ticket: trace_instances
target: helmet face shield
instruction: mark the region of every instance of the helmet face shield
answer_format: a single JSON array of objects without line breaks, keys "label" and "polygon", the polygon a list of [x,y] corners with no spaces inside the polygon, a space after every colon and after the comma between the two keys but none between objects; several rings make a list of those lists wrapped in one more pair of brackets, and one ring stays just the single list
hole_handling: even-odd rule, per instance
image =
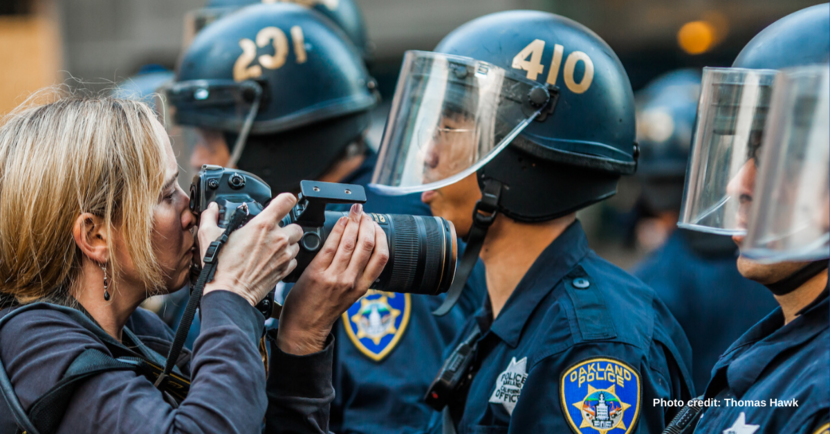
[{"label": "helmet face shield", "polygon": [[704,68],[698,114],[686,176],[686,182],[678,226],[682,228],[724,235],[733,235],[745,233],[759,159],[757,154],[760,147],[776,71],[732,68]]},{"label": "helmet face shield", "polygon": [[548,104],[551,97],[544,86],[491,64],[464,57],[417,51],[408,51],[405,56],[372,183],[374,188],[388,194],[403,194],[436,189],[453,183],[470,175],[489,161],[515,138]]},{"label": "helmet face shield", "polygon": [[830,181],[828,174],[830,166],[830,69],[825,65],[799,68],[785,71],[777,77],[761,153],[761,160],[747,235],[741,249],[744,256],[760,262],[813,261],[830,257]]}]

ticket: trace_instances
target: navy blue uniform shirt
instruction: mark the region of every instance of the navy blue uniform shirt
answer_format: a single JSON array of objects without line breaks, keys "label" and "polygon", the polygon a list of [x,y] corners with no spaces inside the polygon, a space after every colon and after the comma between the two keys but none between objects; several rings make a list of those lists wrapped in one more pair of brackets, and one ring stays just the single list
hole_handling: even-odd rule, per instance
[{"label": "navy blue uniform shirt", "polygon": [[[681,230],[675,230],[663,246],[644,259],[632,273],[653,288],[685,331],[692,348],[692,373],[696,391],[703,392],[708,383],[712,369],[720,356],[729,346],[751,327],[778,306],[771,293],[762,285],[744,278],[737,270],[736,255],[720,253],[704,257],[694,251],[687,238],[698,234],[690,234]],[[741,306],[740,313],[736,313],[735,306]]]},{"label": "navy blue uniform shirt", "polygon": [[[774,434],[787,433],[818,433],[826,430],[830,408],[830,317],[827,288],[823,293],[795,319],[785,326],[782,310],[778,308],[752,328],[732,345],[713,368],[711,381],[706,390],[705,398],[714,398],[718,406],[705,407],[694,433]],[[740,314],[740,305],[735,305],[733,313]]]},{"label": "navy blue uniform shirt", "polygon": [[[345,313],[335,327],[336,344],[335,348],[334,381],[336,396],[331,409],[331,430],[337,433],[415,433],[425,431],[433,411],[423,400],[423,396],[443,362],[443,352],[467,321],[481,305],[486,289],[484,281],[483,266],[479,265],[469,281],[462,300],[450,313],[442,317],[433,316],[431,312],[439,307],[446,296],[385,293],[372,291]],[[431,215],[429,207],[420,201],[420,195],[383,196],[366,187],[367,202],[364,207],[365,212],[397,214]],[[369,153],[360,167],[340,182],[365,186],[370,183],[377,157],[375,153]],[[348,205],[328,207],[333,210],[348,211]]]},{"label": "navy blue uniform shirt", "polygon": [[[640,281],[602,259],[589,249],[581,224],[577,220],[538,256],[494,321],[488,303],[467,326],[459,340],[464,338],[477,324],[482,333],[474,362],[479,368],[470,385],[457,428],[459,433],[587,433],[596,434],[659,433],[675,413],[673,409],[652,405],[653,399],[689,399],[693,393],[689,367],[691,352],[683,331],[654,292]],[[441,415],[435,412],[431,432],[441,433]],[[458,418],[460,408],[454,408],[453,417]]]}]

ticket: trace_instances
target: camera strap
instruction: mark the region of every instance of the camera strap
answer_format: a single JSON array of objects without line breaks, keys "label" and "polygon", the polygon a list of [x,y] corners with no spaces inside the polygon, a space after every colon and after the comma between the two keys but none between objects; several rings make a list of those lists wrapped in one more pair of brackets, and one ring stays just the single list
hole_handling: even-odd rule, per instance
[{"label": "camera strap", "polygon": [[201,271],[198,279],[191,292],[190,298],[176,332],[174,340],[167,357],[164,368],[154,384],[156,388],[163,390],[168,382],[185,342],[203,293],[205,285],[213,279],[218,263],[218,256],[222,248],[226,243],[230,234],[241,226],[248,214],[247,205],[243,203],[234,212],[224,232],[217,240],[212,242],[206,252],[204,259],[204,266]]},{"label": "camera strap", "polygon": [[502,183],[493,179],[485,181],[485,186],[482,192],[482,198],[476,203],[473,213],[473,223],[467,238],[467,245],[458,268],[456,275],[444,301],[432,314],[436,316],[444,316],[453,308],[460,298],[467,281],[477,263],[487,232],[498,214],[498,205],[502,188]]}]

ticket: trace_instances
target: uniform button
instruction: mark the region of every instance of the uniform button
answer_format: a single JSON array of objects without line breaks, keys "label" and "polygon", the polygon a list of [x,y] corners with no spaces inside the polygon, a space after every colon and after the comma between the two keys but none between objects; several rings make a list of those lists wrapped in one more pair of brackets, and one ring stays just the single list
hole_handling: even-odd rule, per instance
[{"label": "uniform button", "polygon": [[586,289],[590,287],[590,281],[586,279],[582,278],[578,278],[573,280],[573,286],[579,289]]}]

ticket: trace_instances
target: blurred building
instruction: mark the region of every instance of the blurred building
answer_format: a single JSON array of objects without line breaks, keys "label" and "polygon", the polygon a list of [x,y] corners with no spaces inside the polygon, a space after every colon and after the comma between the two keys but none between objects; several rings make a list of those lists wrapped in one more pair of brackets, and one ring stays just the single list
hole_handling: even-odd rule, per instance
[{"label": "blurred building", "polygon": [[0,115],[8,112],[18,105],[31,93],[41,88],[55,84],[59,79],[59,70],[62,64],[62,46],[58,16],[51,2],[39,2],[27,0],[1,0],[0,5],[0,78]]}]

